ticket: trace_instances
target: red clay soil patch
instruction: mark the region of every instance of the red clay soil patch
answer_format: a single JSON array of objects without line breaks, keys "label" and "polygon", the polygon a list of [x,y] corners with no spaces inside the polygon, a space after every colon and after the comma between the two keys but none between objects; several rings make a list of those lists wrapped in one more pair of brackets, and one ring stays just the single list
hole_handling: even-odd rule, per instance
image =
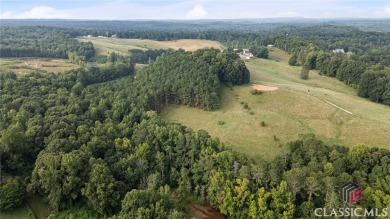
[{"label": "red clay soil patch", "polygon": [[227,219],[227,217],[216,210],[210,207],[211,206],[206,206],[192,205],[191,208],[191,213],[190,211],[191,216],[193,216],[198,219]]},{"label": "red clay soil patch", "polygon": [[253,84],[252,87],[253,89],[263,91],[274,91],[278,89],[278,87],[274,86],[270,86],[257,84]]}]

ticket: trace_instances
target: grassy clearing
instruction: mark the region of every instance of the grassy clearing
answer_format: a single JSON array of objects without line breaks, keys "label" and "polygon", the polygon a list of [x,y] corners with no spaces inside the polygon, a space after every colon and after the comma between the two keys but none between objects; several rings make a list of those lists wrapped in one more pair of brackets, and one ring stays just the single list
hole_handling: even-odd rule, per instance
[{"label": "grassy clearing", "polygon": [[143,50],[152,49],[166,49],[170,48],[175,49],[179,49],[181,48],[187,51],[194,51],[199,49],[204,48],[212,47],[220,49],[224,48],[224,46],[218,42],[214,41],[207,40],[187,39],[178,40],[172,41],[158,41],[150,40],[130,39],[108,38],[101,38],[93,37],[89,38],[85,37],[79,37],[76,39],[80,42],[92,42],[96,50],[96,55],[105,55],[109,54],[113,52],[124,55],[129,55],[128,50],[133,49],[139,49]]},{"label": "grassy clearing", "polygon": [[37,58],[0,58],[0,71],[11,71],[15,72],[18,76],[28,74],[34,72],[52,72],[56,73],[81,67],[80,66],[69,62],[68,60],[59,59]]},{"label": "grassy clearing", "polygon": [[34,213],[32,211],[28,206],[27,204],[24,204],[21,206],[20,207],[8,212],[6,211],[0,212],[0,218],[3,219],[35,219]]},{"label": "grassy clearing", "polygon": [[26,198],[28,206],[30,207],[33,213],[37,219],[43,219],[47,218],[50,214],[49,207],[47,204],[43,202],[43,198],[35,194],[28,193]]},{"label": "grassy clearing", "polygon": [[[218,137],[225,143],[241,152],[253,155],[258,155],[270,158],[281,152],[281,145],[290,140],[296,139],[301,133],[314,133],[328,143],[353,146],[360,143],[390,149],[390,107],[374,103],[356,96],[356,91],[335,79],[319,75],[315,72],[310,71],[309,80],[305,81],[299,79],[300,67],[292,67],[287,64],[288,55],[275,47],[270,53],[270,60],[256,59],[246,61],[247,66],[251,73],[251,79],[253,83],[258,83],[279,86],[278,90],[265,92],[261,95],[253,95],[249,92],[253,89],[249,86],[237,86],[232,89],[224,87],[221,95],[221,107],[214,111],[205,111],[184,106],[172,105],[164,109],[161,114],[165,118],[171,121],[180,123],[196,130],[201,129],[207,130],[211,135]],[[325,101],[330,102],[353,113],[353,116],[333,106]],[[246,102],[250,109],[244,109],[242,102]],[[218,121],[224,121],[225,125],[218,125]]]}]

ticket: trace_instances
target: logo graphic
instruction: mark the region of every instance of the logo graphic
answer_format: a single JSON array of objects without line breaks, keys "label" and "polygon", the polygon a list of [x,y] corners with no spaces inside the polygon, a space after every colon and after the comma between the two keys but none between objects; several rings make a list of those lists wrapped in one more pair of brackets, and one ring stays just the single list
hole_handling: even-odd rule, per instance
[{"label": "logo graphic", "polygon": [[361,199],[362,194],[362,188],[358,185],[355,183],[351,182],[342,186],[340,190],[340,199],[352,205],[353,204],[354,204]]}]

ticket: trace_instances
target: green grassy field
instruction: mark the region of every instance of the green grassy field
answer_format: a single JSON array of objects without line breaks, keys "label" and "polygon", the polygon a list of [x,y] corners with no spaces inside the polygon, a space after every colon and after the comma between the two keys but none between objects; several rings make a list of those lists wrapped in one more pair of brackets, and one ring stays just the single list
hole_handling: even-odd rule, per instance
[{"label": "green grassy field", "polygon": [[76,39],[80,42],[92,42],[95,48],[97,55],[105,55],[109,54],[113,52],[123,55],[129,55],[128,50],[133,49],[139,49],[143,50],[152,49],[166,49],[170,48],[175,49],[179,49],[181,48],[187,51],[194,51],[203,48],[213,47],[219,49],[226,48],[218,42],[214,41],[207,40],[187,39],[178,40],[172,41],[159,41],[149,40],[131,39],[109,38],[101,38],[93,37],[89,38],[85,37],[79,37]]},{"label": "green grassy field", "polygon": [[[253,95],[249,92],[254,89],[249,85],[243,86],[236,86],[232,89],[224,87],[221,93],[221,105],[219,109],[214,111],[205,111],[184,106],[172,105],[165,108],[161,113],[163,117],[171,121],[180,123],[195,130],[204,129],[214,136],[218,137],[226,144],[242,152],[252,155],[258,155],[271,158],[280,152],[284,143],[297,138],[299,134],[308,133],[314,133],[326,142],[350,146],[362,143],[371,146],[381,147],[390,149],[390,107],[371,102],[356,95],[356,90],[345,85],[336,79],[318,75],[314,70],[310,72],[309,80],[305,81],[299,79],[300,67],[292,67],[287,64],[288,54],[274,47],[270,53],[270,60],[259,59],[247,60],[246,64],[251,73],[251,82],[277,86],[278,90],[265,92],[261,95]],[[247,102],[250,108],[249,110],[244,109],[241,102]],[[337,108],[334,105],[351,112],[351,114]],[[225,125],[218,125],[218,121],[224,121]],[[266,126],[260,125],[263,120]]]},{"label": "green grassy field", "polygon": [[24,204],[21,206],[20,207],[8,212],[0,212],[0,219],[35,219],[34,213],[32,211],[28,206],[27,204]]},{"label": "green grassy field", "polygon": [[13,71],[18,75],[22,75],[34,72],[52,72],[56,73],[80,67],[79,65],[73,64],[68,61],[69,60],[59,59],[37,58],[0,58],[0,71]]}]

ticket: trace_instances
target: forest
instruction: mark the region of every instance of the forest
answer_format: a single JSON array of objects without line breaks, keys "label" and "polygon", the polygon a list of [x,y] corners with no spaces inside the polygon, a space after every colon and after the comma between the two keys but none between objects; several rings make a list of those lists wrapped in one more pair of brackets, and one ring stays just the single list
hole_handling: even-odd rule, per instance
[{"label": "forest", "polygon": [[[72,37],[100,31],[96,28],[32,26],[21,26],[1,26],[1,57],[19,57],[30,56],[68,59],[73,62],[83,63],[81,68],[59,73],[34,73],[18,77],[12,72],[1,72],[1,158],[0,211],[11,210],[23,203],[27,193],[41,194],[50,206],[51,218],[62,218],[70,214],[78,218],[186,218],[189,204],[210,205],[230,218],[313,218],[315,208],[337,208],[342,206],[337,189],[346,182],[357,182],[363,189],[363,197],[357,206],[372,209],[390,208],[390,151],[363,145],[349,147],[324,143],[312,134],[303,134],[283,146],[283,152],[274,159],[266,160],[232,150],[204,130],[195,130],[163,120],[158,113],[165,105],[173,103],[209,110],[218,109],[220,88],[250,83],[250,74],[244,63],[231,48],[222,51],[215,49],[203,49],[193,52],[179,50],[129,51],[130,56],[122,56],[114,53],[100,58],[99,66],[95,62],[94,49],[92,43],[79,43]],[[223,30],[204,37],[242,46],[247,45],[261,57],[268,57],[265,45],[272,44],[291,53],[290,65],[300,66],[340,80],[357,89],[359,95],[390,106],[390,80],[388,52],[389,33],[372,33],[351,26],[351,31],[335,26],[310,26],[302,23],[301,30],[286,32],[286,27],[274,30],[273,34],[266,35],[266,24],[263,37],[254,31],[247,34],[241,30]],[[111,31],[121,37],[139,37],[155,39],[155,34],[162,34],[161,30],[129,33],[118,28]],[[193,32],[182,29],[168,38],[188,38]],[[332,52],[335,46],[353,52],[351,56]],[[135,63],[150,64],[136,71]],[[377,41],[370,41],[371,33]],[[326,29],[327,36],[319,34]],[[226,24],[217,24],[220,29]]]}]

